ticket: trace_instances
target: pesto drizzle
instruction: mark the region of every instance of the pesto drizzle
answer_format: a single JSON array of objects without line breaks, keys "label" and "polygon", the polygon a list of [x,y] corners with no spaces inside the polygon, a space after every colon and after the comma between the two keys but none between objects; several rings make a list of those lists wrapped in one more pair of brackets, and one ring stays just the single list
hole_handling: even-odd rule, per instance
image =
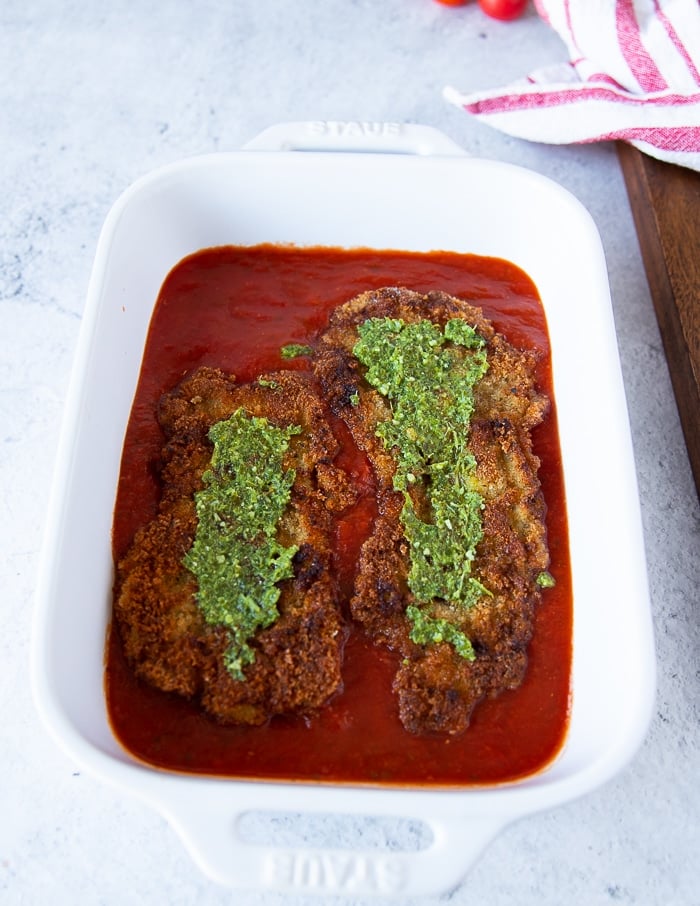
[{"label": "pesto drizzle", "polygon": [[[488,370],[485,341],[465,320],[450,319],[443,329],[426,319],[411,324],[392,318],[369,319],[358,327],[359,339],[353,350],[356,358],[367,367],[366,378],[391,404],[392,418],[379,424],[376,432],[387,448],[397,451],[397,466],[393,485],[405,498],[401,518],[410,548],[411,564],[407,582],[418,603],[407,607],[407,615],[412,624],[411,639],[419,645],[448,641],[461,656],[473,661],[475,656],[469,639],[450,620],[430,615],[430,604],[436,600],[455,607],[470,608],[488,591],[471,573],[477,545],[481,539],[483,499],[475,487],[476,461],[466,445],[474,403],[473,388]],[[422,484],[429,505],[430,521],[424,521],[417,513],[407,489]]]},{"label": "pesto drizzle", "polygon": [[304,344],[290,343],[281,347],[280,354],[283,359],[292,359],[300,357],[312,356],[314,351],[312,347]]},{"label": "pesto drizzle", "polygon": [[202,476],[204,488],[194,494],[198,523],[194,542],[183,561],[198,581],[197,602],[207,624],[225,627],[230,637],[230,643],[224,658],[226,668],[236,680],[244,680],[243,668],[254,661],[254,653],[248,642],[257,630],[271,625],[279,615],[277,604],[280,592],[276,583],[293,575],[291,560],[298,548],[281,546],[275,537],[279,520],[289,502],[295,475],[294,469],[284,469],[283,461],[291,436],[302,431],[296,426],[278,428],[264,418],[250,416],[241,408],[226,420],[213,424],[208,435],[214,446],[210,467]]}]

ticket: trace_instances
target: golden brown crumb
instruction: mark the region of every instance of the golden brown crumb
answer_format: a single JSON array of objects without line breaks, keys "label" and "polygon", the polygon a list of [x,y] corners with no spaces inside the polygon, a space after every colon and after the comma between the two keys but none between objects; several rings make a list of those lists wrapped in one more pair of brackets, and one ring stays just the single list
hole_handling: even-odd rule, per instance
[{"label": "golden brown crumb", "polygon": [[[340,667],[344,633],[338,609],[337,590],[330,566],[332,514],[334,486],[328,469],[338,449],[312,379],[291,371],[268,375],[259,383],[238,386],[233,378],[213,369],[201,368],[162,398],[158,417],[166,436],[162,474],[163,490],[159,515],[138,533],[129,551],[118,565],[115,610],[126,654],[138,675],[159,688],[199,699],[205,710],[224,723],[260,724],[275,714],[311,711],[324,703],[341,685]],[[245,682],[234,679],[223,663],[229,640],[226,630],[205,623],[195,599],[197,582],[181,561],[193,542],[197,521],[193,494],[202,487],[202,475],[210,461],[212,449],[208,429],[241,407],[252,415],[263,416],[278,426],[300,425],[303,431],[291,439],[285,465],[297,471],[290,502],[279,531],[284,544],[299,547],[293,561],[294,578],[281,583],[278,620],[254,638],[255,661],[245,670]],[[343,485],[334,497],[347,499],[347,490]]]},{"label": "golden brown crumb", "polygon": [[[379,513],[372,532],[361,552],[351,611],[374,640],[399,651],[403,659],[394,681],[402,723],[412,732],[461,733],[468,725],[472,709],[480,699],[521,684],[539,591],[536,578],[548,566],[544,503],[537,475],[539,462],[532,450],[530,430],[544,418],[550,404],[534,385],[535,355],[512,348],[475,306],[437,291],[424,295],[397,287],[366,292],[336,310],[320,343],[315,369],[334,412],[347,423],[356,442],[367,454],[376,471],[379,488]],[[404,497],[392,489],[397,459],[376,435],[377,424],[392,416],[388,402],[364,380],[363,367],[351,353],[358,339],[357,326],[368,318],[395,318],[407,323],[426,318],[441,326],[454,317],[468,321],[487,342],[489,369],[475,390],[475,406],[469,438],[465,440],[477,461],[477,488],[484,500],[483,538],[477,549],[474,574],[492,594],[471,608],[458,610],[450,601],[434,604],[435,617],[446,616],[470,638],[477,658],[471,662],[460,656],[448,642],[420,646],[411,641],[406,609],[415,599],[408,586],[409,549],[400,520]]]}]

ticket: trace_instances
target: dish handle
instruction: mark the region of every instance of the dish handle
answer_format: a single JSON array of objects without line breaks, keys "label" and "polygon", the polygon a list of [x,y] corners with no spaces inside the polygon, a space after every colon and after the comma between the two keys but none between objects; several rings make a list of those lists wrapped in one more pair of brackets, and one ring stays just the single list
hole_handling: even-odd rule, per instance
[{"label": "dish handle", "polygon": [[207,797],[205,802],[199,801],[196,808],[164,809],[165,816],[180,836],[193,859],[212,880],[230,888],[264,890],[280,893],[305,895],[399,898],[442,895],[458,886],[483,850],[508,822],[501,816],[445,816],[433,819],[420,818],[432,832],[432,842],[420,851],[274,846],[251,842],[242,835],[239,824],[246,810],[235,814],[220,801]]},{"label": "dish handle", "polygon": [[268,127],[242,147],[245,151],[317,151],[407,154],[425,156],[466,156],[465,150],[440,131],[430,126],[389,122],[347,121],[322,120],[281,123]]}]

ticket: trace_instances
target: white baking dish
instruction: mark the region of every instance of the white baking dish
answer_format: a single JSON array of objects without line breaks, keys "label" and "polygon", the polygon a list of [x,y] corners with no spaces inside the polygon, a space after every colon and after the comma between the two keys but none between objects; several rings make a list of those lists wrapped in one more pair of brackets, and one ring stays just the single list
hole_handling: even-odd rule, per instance
[{"label": "white baking dish", "polygon": [[[481,849],[508,822],[577,797],[604,783],[628,762],[644,737],[652,706],[655,664],[636,480],[604,258],[597,230],[585,209],[565,191],[544,177],[511,165],[466,157],[442,135],[426,128],[378,124],[315,123],[273,127],[244,151],[188,159],[150,174],[128,189],[111,210],[99,241],[66,410],[39,584],[33,652],[33,680],[38,707],[51,733],[82,767],[151,803],[171,821],[202,868],[220,883],[284,891],[417,896],[445,891],[457,884]],[[419,250],[443,249],[507,258],[529,273],[540,291],[549,325],[569,519],[574,595],[574,649],[570,729],[562,753],[546,770],[513,784],[449,791],[245,782],[173,774],[140,764],[123,751],[110,730],[103,692],[103,657],[113,572],[110,535],[121,450],[152,308],[165,275],[184,256],[203,247],[264,242]],[[248,810],[281,809],[289,811],[420,818],[432,829],[433,844],[418,853],[275,848],[245,842],[238,821]]]}]

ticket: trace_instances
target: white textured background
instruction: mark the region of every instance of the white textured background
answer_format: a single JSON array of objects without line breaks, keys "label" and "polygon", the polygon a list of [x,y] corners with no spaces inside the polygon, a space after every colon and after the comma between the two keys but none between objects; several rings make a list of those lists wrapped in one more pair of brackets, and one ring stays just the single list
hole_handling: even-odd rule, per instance
[{"label": "white textured background", "polygon": [[[167,0],[153,4],[131,0],[1,0],[0,19],[0,425],[2,593],[0,632],[0,903],[14,904],[312,904],[318,900],[226,891],[201,876],[170,827],[152,811],[85,776],[58,750],[36,718],[27,681],[33,597],[46,505],[66,388],[97,236],[110,205],[133,180],[151,169],[190,154],[237,148],[271,123],[323,119],[418,122],[438,127],[472,153],[515,162],[547,174],[571,190],[589,208],[602,234],[609,270],[640,488],[659,664],[658,695],[651,732],[633,763],[615,780],[584,799],[511,826],[491,845],[460,888],[435,903],[541,906],[620,904],[687,906],[700,903],[700,765],[698,719],[700,634],[698,505],[621,174],[613,147],[553,148],[511,140],[475,123],[440,99],[444,84],[470,89],[502,85],[545,63],[564,59],[564,45],[532,12],[514,24],[487,20],[474,4],[454,10],[428,0]],[[322,821],[279,819],[277,839],[411,848],[420,836],[420,826],[329,818]],[[250,833],[262,839],[272,828],[253,822]]]}]

